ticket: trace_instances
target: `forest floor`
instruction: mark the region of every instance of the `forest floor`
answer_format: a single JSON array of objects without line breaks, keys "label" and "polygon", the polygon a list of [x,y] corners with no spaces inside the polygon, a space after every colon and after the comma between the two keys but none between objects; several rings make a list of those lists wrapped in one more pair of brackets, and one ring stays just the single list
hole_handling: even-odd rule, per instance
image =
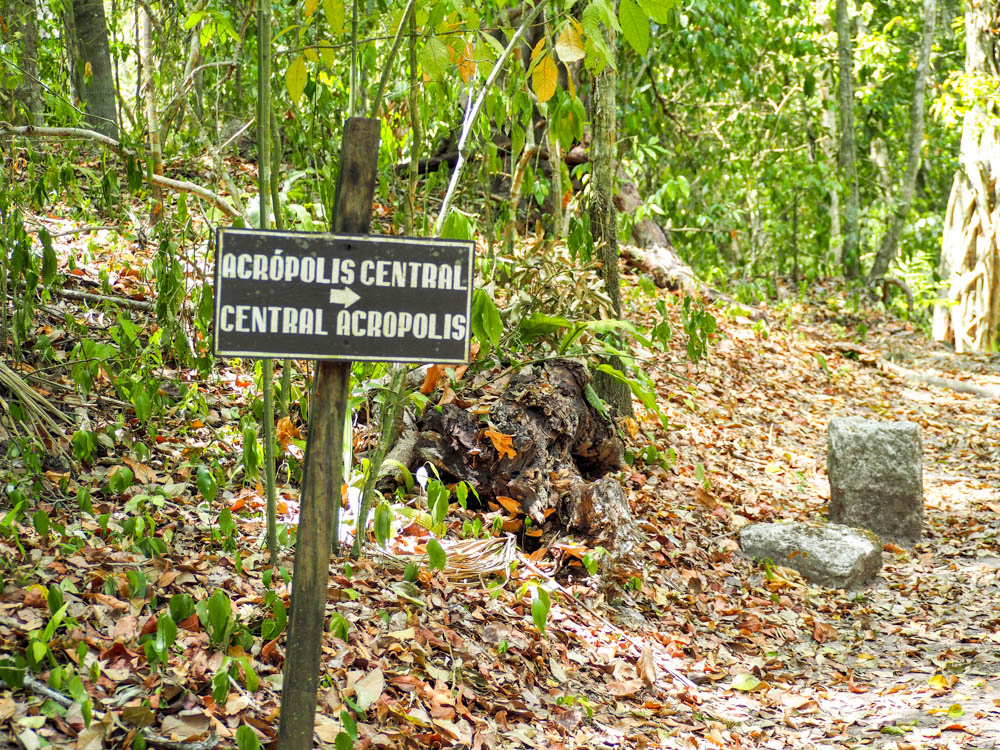
[{"label": "forest floor", "polygon": [[[631,449],[645,456],[621,474],[643,541],[624,567],[583,575],[584,541],[562,537],[524,554],[506,586],[461,585],[436,571],[405,587],[402,571],[371,560],[334,560],[328,609],[347,641],[330,634],[324,644],[316,738],[332,748],[347,708],[356,719],[356,747],[557,748],[990,748],[1000,746],[1000,402],[908,380],[878,362],[1000,390],[1000,358],[952,354],[893,317],[849,310],[842,293],[832,288],[773,306],[760,324],[714,308],[720,329],[699,365],[686,360],[678,302],[664,292],[675,333],[668,351],[645,353],[671,430],[644,416]],[[0,690],[0,747],[124,746],[142,726],[162,737],[195,742],[213,731],[230,747],[236,726],[251,725],[265,744],[276,736],[284,639],[262,640],[266,611],[260,485],[222,489],[212,503],[199,494],[195,468],[213,443],[238,461],[242,436],[233,419],[254,394],[249,370],[230,362],[198,387],[208,411],[170,413],[142,461],[128,447],[144,433],[134,418],[101,442],[98,460],[78,471],[52,464],[34,478],[30,514],[43,509],[49,522],[0,515],[4,587],[0,596],[0,659],[40,647],[39,677],[67,694],[91,698],[95,719],[87,729],[77,702],[64,709],[28,690]],[[924,455],[925,515],[923,540],[912,550],[886,545],[883,572],[872,586],[849,592],[814,587],[787,569],[766,569],[739,554],[738,529],[750,522],[824,517],[829,490],[825,472],[826,426],[831,416],[910,420],[920,425]],[[195,615],[181,622],[166,666],[151,665],[149,642],[171,596],[185,593],[200,601],[220,590],[232,601],[236,627],[225,651]],[[104,382],[85,400],[73,391],[67,368],[42,395],[101,429],[121,422],[122,407]],[[73,347],[60,321],[68,312],[99,330],[115,316],[57,296],[39,313],[56,349]],[[523,583],[552,576],[558,582],[543,634],[534,624]],[[166,553],[147,558],[137,547],[136,516],[166,542]],[[225,507],[233,513],[241,565],[235,566],[217,519]],[[115,271],[109,281],[113,294],[136,294],[136,277]],[[54,583],[68,604],[61,625],[49,631]],[[23,480],[31,470],[7,457],[0,466],[3,481]],[[62,258],[97,237],[94,233],[60,238]],[[479,511],[486,529],[497,516],[516,526],[516,508]],[[133,485],[115,493],[109,480],[124,465],[135,475]],[[453,506],[448,525],[454,534],[476,514]],[[92,489],[94,516],[81,512],[74,501],[80,488]],[[191,373],[162,368],[163,382],[193,382]],[[81,264],[75,279],[101,276],[96,264]],[[287,603],[289,590],[276,576],[269,589]],[[294,509],[295,490],[282,486],[282,509]],[[212,678],[235,664],[214,698]],[[668,666],[698,683],[691,689],[670,676]]]}]

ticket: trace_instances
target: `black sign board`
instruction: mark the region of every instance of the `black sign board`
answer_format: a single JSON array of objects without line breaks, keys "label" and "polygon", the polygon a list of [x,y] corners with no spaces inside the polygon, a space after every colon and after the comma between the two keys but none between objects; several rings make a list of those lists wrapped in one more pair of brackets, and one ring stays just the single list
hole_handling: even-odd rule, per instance
[{"label": "black sign board", "polygon": [[220,228],[217,242],[215,284],[215,354],[223,356],[273,357],[305,359],[400,361],[460,364],[468,361],[474,245],[468,241],[369,235],[347,235]]}]

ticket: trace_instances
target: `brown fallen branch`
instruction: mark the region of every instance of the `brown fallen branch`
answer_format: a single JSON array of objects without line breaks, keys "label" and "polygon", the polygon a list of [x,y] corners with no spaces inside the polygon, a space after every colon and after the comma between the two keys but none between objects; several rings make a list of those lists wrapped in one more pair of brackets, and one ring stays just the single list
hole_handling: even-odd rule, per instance
[{"label": "brown fallen branch", "polygon": [[[0,121],[0,136],[17,136],[37,138],[81,138],[97,142],[110,148],[120,156],[123,150],[119,142],[110,137],[92,130],[81,128],[59,127],[13,126],[9,123]],[[190,182],[177,180],[157,175],[153,175],[152,182],[175,191],[193,194],[211,203],[221,211],[232,218],[241,218],[240,213],[225,199],[203,187]]]},{"label": "brown fallen branch", "polygon": [[767,320],[767,315],[763,310],[755,309],[708,285],[697,278],[691,268],[668,246],[656,246],[645,249],[633,246],[622,246],[621,254],[626,263],[651,277],[658,287],[681,292],[689,296],[700,295],[714,303],[724,303],[746,311],[747,318],[754,321]]},{"label": "brown fallen branch", "polygon": [[866,366],[875,367],[883,371],[892,373],[907,380],[952,390],[957,392],[970,394],[985,399],[1000,399],[1000,390],[977,385],[968,382],[931,375],[900,366],[881,357],[878,352],[853,342],[841,342],[832,343],[830,347],[842,353],[850,353],[851,357]]},{"label": "brown fallen branch", "polygon": [[117,296],[105,295],[68,289],[50,289],[51,292],[59,296],[69,299],[74,299],[101,303],[108,302],[129,308],[155,312],[155,304],[150,302]]},{"label": "brown fallen branch", "polygon": [[948,389],[958,392],[970,394],[983,399],[1000,399],[1000,390],[976,385],[968,382],[934,376],[908,369],[887,361],[880,359],[877,364],[880,369],[891,372],[908,380]]}]

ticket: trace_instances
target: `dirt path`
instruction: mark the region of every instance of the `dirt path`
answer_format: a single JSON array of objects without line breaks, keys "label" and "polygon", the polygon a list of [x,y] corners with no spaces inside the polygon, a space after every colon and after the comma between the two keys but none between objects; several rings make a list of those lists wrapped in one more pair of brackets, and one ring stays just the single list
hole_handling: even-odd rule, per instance
[{"label": "dirt path", "polygon": [[[791,316],[784,332],[773,326],[766,338],[748,325],[726,324],[727,337],[701,371],[689,367],[687,409],[676,412],[681,455],[701,455],[718,505],[710,509],[735,528],[747,522],[824,516],[829,489],[825,473],[825,426],[830,417],[856,415],[880,419],[906,419],[920,424],[924,448],[925,504],[924,539],[912,552],[888,546],[881,578],[868,589],[848,593],[812,588],[796,577],[772,580],[735,562],[736,582],[717,566],[702,578],[731,607],[742,605],[730,628],[723,615],[712,635],[701,642],[725,673],[705,693],[704,711],[719,720],[715,742],[755,747],[1000,747],[1000,418],[1000,403],[910,382],[854,359],[837,344],[847,338],[838,326],[818,325]],[[884,333],[863,343],[867,348],[884,354],[906,352],[907,367],[954,379],[970,379],[982,385],[1000,383],[1000,359],[947,356],[899,324],[881,321]],[[733,674],[751,674],[763,682],[756,691],[732,690]],[[667,377],[663,389],[675,393],[686,386],[680,379]]]}]

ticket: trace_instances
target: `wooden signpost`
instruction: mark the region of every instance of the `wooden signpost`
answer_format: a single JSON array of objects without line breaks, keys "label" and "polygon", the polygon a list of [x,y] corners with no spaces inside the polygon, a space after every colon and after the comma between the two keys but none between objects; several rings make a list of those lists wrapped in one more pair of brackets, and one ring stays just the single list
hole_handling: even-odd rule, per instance
[{"label": "wooden signpost", "polygon": [[345,122],[331,234],[238,230],[220,230],[217,252],[215,302],[216,353],[224,356],[281,357],[318,359],[310,409],[309,429],[293,575],[291,612],[288,629],[278,745],[282,750],[312,749],[333,529],[339,516],[344,461],[342,452],[352,359],[462,363],[467,362],[473,275],[473,242],[368,236],[377,171],[381,123],[376,119],[353,117]]}]

